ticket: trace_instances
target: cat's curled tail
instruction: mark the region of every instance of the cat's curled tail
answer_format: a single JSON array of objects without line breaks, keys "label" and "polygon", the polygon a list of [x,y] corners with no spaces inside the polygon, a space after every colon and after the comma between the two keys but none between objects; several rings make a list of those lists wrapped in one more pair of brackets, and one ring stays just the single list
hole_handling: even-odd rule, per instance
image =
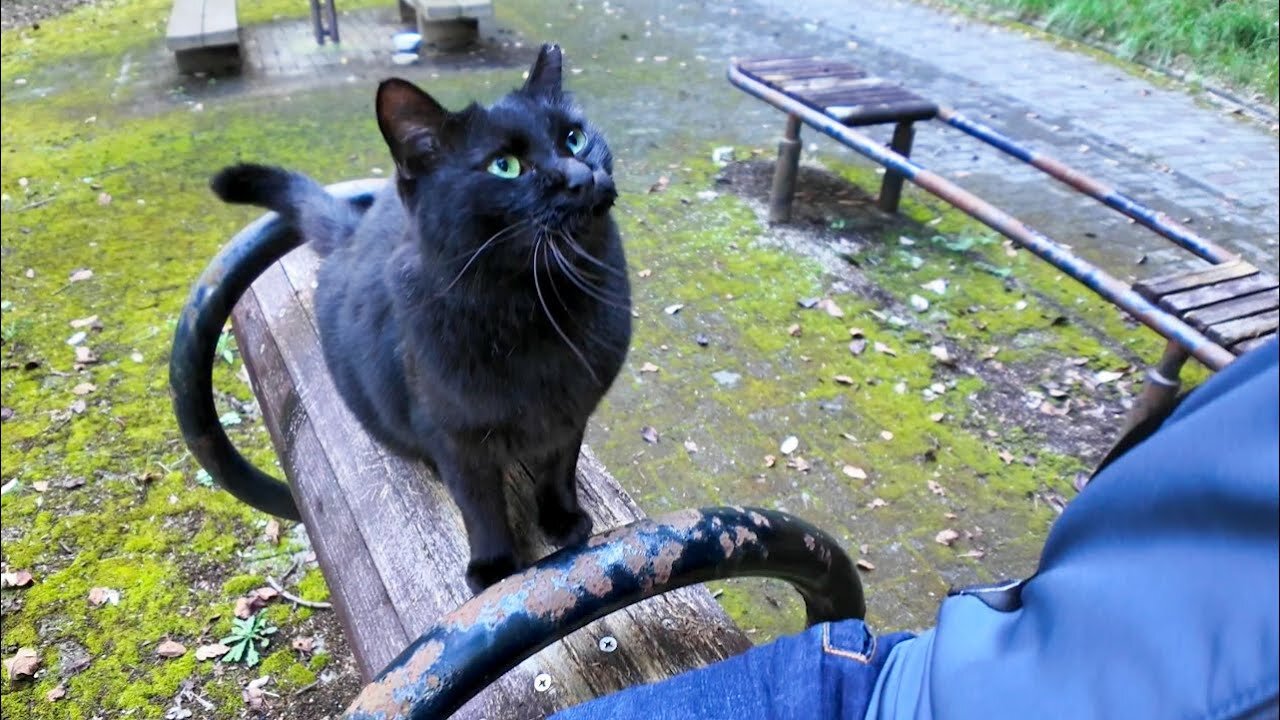
[{"label": "cat's curled tail", "polygon": [[246,163],[226,167],[215,175],[210,186],[218,197],[227,203],[256,205],[277,212],[290,224],[294,226],[319,255],[325,256],[344,244],[352,234],[361,217],[360,211],[351,203],[333,196],[314,180],[304,175],[277,167]]}]

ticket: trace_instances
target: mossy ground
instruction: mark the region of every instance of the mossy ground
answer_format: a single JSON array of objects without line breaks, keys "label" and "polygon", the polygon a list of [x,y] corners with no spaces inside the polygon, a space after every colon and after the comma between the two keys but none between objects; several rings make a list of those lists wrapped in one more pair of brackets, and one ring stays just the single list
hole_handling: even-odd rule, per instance
[{"label": "mossy ground", "polygon": [[[1161,343],[1023,251],[1012,255],[987,232],[909,191],[902,220],[881,217],[865,195],[879,180],[866,165],[832,162],[804,171],[795,222],[774,228],[761,220],[771,133],[722,121],[760,108],[723,85],[721,60],[673,17],[655,23],[621,3],[607,21],[564,25],[563,9],[527,2],[499,4],[499,20],[525,38],[567,32],[580,70],[569,81],[613,141],[624,198],[616,212],[629,246],[638,315],[631,358],[588,437],[612,471],[650,513],[720,503],[765,505],[797,512],[828,530],[877,569],[866,573],[873,620],[886,627],[923,627],[950,584],[1028,573],[1059,500],[1112,437],[1126,392],[1087,382],[1095,370],[1121,370],[1156,355]],[[388,167],[364,93],[330,84],[251,96],[228,92],[195,107],[169,98],[141,97],[115,80],[122,58],[154,52],[169,2],[103,2],[42,24],[40,35],[5,33],[3,57],[3,380],[3,480],[17,483],[3,498],[3,562],[37,576],[33,588],[4,591],[3,655],[37,647],[45,667],[36,681],[3,686],[5,718],[161,717],[189,678],[224,718],[242,714],[241,686],[264,673],[284,692],[313,683],[327,662],[350,662],[327,651],[306,659],[289,649],[289,638],[314,632],[324,617],[277,603],[264,611],[281,630],[253,671],[195,661],[191,649],[226,635],[234,599],[287,567],[299,543],[286,526],[280,546],[263,540],[266,518],[201,482],[171,420],[165,367],[173,323],[190,283],[214,252],[253,213],[221,206],[205,190],[210,173],[239,158],[281,163],[333,182]],[[737,581],[717,585],[722,604],[760,640],[800,626],[798,601],[784,588]],[[272,467],[272,452],[235,355],[215,373],[224,405],[244,418],[228,432],[257,464]],[[516,83],[518,69],[432,74],[430,90],[453,105]],[[99,362],[76,368],[70,321],[93,315],[102,324],[83,339]],[[606,51],[621,30],[645,39],[648,64]],[[1030,391],[1058,410],[1066,401],[1046,395],[1050,386],[1070,395],[1071,415],[1050,415],[1027,405]],[[319,600],[327,592],[318,571],[308,570],[292,587],[301,596]],[[241,9],[245,23],[299,10],[274,1]],[[120,605],[90,608],[87,592],[97,586],[121,589]],[[164,638],[185,643],[188,655],[163,661],[153,651]],[[777,446],[791,434],[808,471],[789,466]],[[796,304],[809,297],[832,298],[844,317]],[[735,145],[737,161],[723,169],[709,158],[720,145]],[[59,658],[79,646],[91,660],[76,673]],[[861,328],[869,347],[857,357],[848,350],[851,327]],[[941,343],[957,362],[940,365],[929,349]],[[945,528],[962,534],[950,548],[933,540]],[[948,281],[942,296],[920,287],[939,277]],[[68,695],[53,703],[44,696],[62,682]],[[662,434],[655,446],[641,439],[645,425]],[[911,308],[911,294],[929,299],[927,312]],[[665,191],[647,192],[660,175],[669,178]],[[721,370],[740,376],[727,385],[712,376]],[[88,280],[69,281],[82,268],[94,271]]]}]

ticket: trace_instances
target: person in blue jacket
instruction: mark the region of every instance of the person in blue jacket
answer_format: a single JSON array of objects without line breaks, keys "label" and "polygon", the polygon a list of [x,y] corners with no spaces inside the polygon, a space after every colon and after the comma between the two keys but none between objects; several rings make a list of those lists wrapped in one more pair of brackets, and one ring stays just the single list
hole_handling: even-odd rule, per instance
[{"label": "person in blue jacket", "polygon": [[1280,418],[1280,350],[1274,341],[1248,354],[1191,393],[1161,424],[1125,441],[1052,527],[1035,574],[1028,580],[953,592],[941,605],[935,627],[921,633],[876,636],[859,620],[825,623],[706,668],[602,698],[558,714],[555,720],[792,719],[800,720],[934,718],[938,720],[1093,718],[1222,720],[1277,717],[1280,692],[1280,552]]}]

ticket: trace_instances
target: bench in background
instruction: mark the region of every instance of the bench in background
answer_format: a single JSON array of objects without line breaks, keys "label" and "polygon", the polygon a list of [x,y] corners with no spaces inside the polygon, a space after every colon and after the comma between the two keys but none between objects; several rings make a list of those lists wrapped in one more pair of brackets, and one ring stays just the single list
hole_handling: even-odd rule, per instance
[{"label": "bench in background", "polygon": [[236,0],[175,0],[167,28],[166,45],[174,53],[180,71],[186,74],[204,73],[217,74],[238,72],[241,67],[240,36],[236,10]]}]

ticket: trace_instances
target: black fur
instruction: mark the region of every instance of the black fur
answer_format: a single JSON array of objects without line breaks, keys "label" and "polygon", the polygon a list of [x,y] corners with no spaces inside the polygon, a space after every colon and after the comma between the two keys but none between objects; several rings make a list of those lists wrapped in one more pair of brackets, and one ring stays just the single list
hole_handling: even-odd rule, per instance
[{"label": "black fur", "polygon": [[[316,306],[325,359],[345,402],[373,436],[398,453],[425,460],[437,470],[462,513],[472,550],[466,579],[476,592],[519,568],[507,519],[501,479],[504,467],[523,462],[536,480],[540,524],[557,542],[576,543],[591,533],[591,523],[577,505],[575,467],[586,423],[622,366],[630,339],[630,291],[621,241],[609,211],[616,197],[609,147],[562,90],[560,48],[544,45],[525,85],[486,108],[475,104],[452,113],[405,80],[387,80],[378,88],[378,124],[394,158],[398,175],[361,218],[351,205],[335,199],[309,178],[277,168],[243,164],[222,171],[212,185],[223,200],[267,206],[293,223],[326,258],[319,273]],[[514,155],[524,172],[507,180],[489,171],[491,161]],[[586,142],[576,154],[568,147],[571,130]]]}]

